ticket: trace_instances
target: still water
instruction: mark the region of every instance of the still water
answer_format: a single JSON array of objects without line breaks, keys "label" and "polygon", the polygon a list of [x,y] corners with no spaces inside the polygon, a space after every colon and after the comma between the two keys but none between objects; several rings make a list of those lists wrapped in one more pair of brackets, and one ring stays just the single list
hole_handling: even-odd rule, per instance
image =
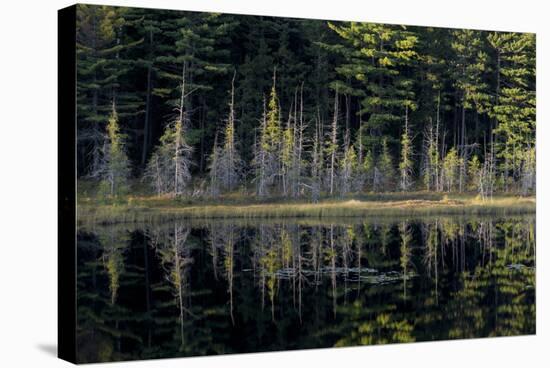
[{"label": "still water", "polygon": [[78,358],[81,363],[107,361],[377,344],[530,334],[535,334],[535,216],[512,217],[417,217],[390,220],[376,219],[272,220],[259,223],[235,221],[188,222],[181,221],[144,225],[80,227],[78,234],[77,263],[77,334]]}]

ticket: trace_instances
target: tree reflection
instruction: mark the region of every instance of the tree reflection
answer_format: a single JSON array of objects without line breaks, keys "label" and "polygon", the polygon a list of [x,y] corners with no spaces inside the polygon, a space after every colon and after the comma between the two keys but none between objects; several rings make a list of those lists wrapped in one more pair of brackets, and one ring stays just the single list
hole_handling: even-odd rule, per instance
[{"label": "tree reflection", "polygon": [[255,225],[225,221],[197,223],[179,222],[130,228],[112,226],[79,232],[78,255],[78,343],[82,362],[166,357],[318,347],[379,344],[445,339],[526,334],[535,332],[535,220],[533,216],[503,218],[473,217],[410,218],[394,222],[385,220],[354,222],[336,220],[325,223],[274,222]]}]

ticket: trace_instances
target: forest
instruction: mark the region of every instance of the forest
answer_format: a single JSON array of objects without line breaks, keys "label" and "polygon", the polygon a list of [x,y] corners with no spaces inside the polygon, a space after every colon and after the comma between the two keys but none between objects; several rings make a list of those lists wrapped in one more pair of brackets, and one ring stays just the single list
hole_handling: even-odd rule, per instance
[{"label": "forest", "polygon": [[126,198],[131,195],[171,198],[219,199],[230,196],[259,199],[277,198],[298,199],[315,203],[324,199],[387,192],[469,193],[485,202],[496,194],[534,196],[536,184],[535,136],[536,124],[536,39],[534,34],[333,21],[85,5],[77,5],[77,166],[79,185],[95,198]]}]

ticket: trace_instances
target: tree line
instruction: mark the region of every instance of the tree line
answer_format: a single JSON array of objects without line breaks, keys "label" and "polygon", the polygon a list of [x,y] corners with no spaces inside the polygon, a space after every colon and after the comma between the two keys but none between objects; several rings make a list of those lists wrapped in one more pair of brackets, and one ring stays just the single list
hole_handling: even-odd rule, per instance
[{"label": "tree line", "polygon": [[535,137],[536,119],[535,82],[535,34],[469,30],[331,21],[79,5],[77,11],[77,80],[78,176],[98,180],[101,194],[116,196],[126,193],[135,179],[144,180],[156,195],[217,196],[237,191],[258,196],[306,197],[315,202],[323,196],[342,196],[369,191],[474,191],[484,199],[496,192],[533,193],[535,189]]}]

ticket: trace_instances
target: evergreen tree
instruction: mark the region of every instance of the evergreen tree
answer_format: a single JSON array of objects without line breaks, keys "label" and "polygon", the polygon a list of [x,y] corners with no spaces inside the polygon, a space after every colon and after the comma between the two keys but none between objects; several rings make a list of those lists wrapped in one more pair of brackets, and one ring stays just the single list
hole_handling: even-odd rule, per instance
[{"label": "evergreen tree", "polygon": [[236,147],[237,144],[235,134],[235,105],[234,96],[235,92],[234,83],[235,73],[232,81],[231,98],[229,105],[229,112],[225,129],[224,144],[218,158],[217,165],[219,166],[219,170],[217,174],[218,179],[223,187],[227,190],[232,191],[239,185],[242,175],[242,162],[238,151]]},{"label": "evergreen tree", "polygon": [[190,168],[192,164],[191,158],[192,148],[187,144],[185,132],[182,121],[178,120],[167,125],[165,129],[164,133],[160,139],[160,143],[152,155],[147,168],[147,177],[158,194],[171,194],[175,196],[182,195],[187,187],[191,179],[191,175]]},{"label": "evergreen tree", "polygon": [[254,160],[254,164],[256,171],[257,192],[259,196],[263,196],[267,195],[269,186],[273,185],[276,179],[281,176],[281,159],[280,154],[282,134],[280,124],[279,107],[275,81],[276,81],[275,72],[273,78],[273,84],[271,89],[269,101],[267,109],[264,113],[262,120],[260,136]]},{"label": "evergreen tree", "polygon": [[357,190],[357,182],[358,166],[357,157],[353,145],[346,147],[343,157],[340,162],[339,179],[340,182],[339,189],[341,195],[344,195],[353,190],[353,191]]},{"label": "evergreen tree", "polygon": [[143,119],[143,124],[141,129],[136,127],[135,131],[137,135],[141,135],[142,142],[139,150],[141,154],[139,161],[142,167],[146,165],[153,142],[153,137],[155,125],[155,115],[153,110],[155,106],[155,99],[156,95],[155,90],[159,76],[163,73],[156,58],[161,55],[166,49],[163,25],[162,21],[173,17],[173,13],[162,11],[152,12],[148,9],[134,8],[128,8],[125,15],[126,22],[131,31],[137,35],[143,42],[132,50],[137,54],[134,58],[133,68],[129,70],[129,77],[135,80],[140,80],[145,79],[145,83],[144,90],[136,89],[135,93],[140,100],[143,106],[143,110],[136,108],[136,111],[140,111],[140,120]]},{"label": "evergreen tree", "polygon": [[466,111],[471,110],[474,114],[474,122],[479,123],[479,114],[486,113],[488,109],[489,103],[488,87],[483,77],[487,70],[488,59],[488,55],[485,49],[483,33],[478,31],[468,30],[457,30],[453,32],[453,40],[451,46],[455,53],[455,58],[453,58],[453,64],[455,71],[453,78],[455,87],[458,93],[458,98],[461,114],[461,125],[460,129],[455,129],[456,134],[460,133],[455,144],[458,148],[458,155],[460,156],[459,179],[459,186],[458,190],[462,192],[466,179],[466,165],[472,148],[472,144],[468,138],[474,134],[468,134],[468,131],[473,128],[475,133],[476,127],[468,127],[466,116]]},{"label": "evergreen tree", "polygon": [[427,191],[433,190],[440,191],[440,159],[438,147],[438,134],[437,132],[438,128],[434,129],[433,125],[429,124],[424,131],[423,156],[423,181]]},{"label": "evergreen tree", "polygon": [[388,147],[387,139],[384,138],[382,142],[382,152],[379,158],[377,166],[375,169],[374,178],[374,183],[373,188],[375,192],[381,190],[385,191],[390,190],[389,188],[395,187],[395,170],[393,164],[393,160]]},{"label": "evergreen tree", "polygon": [[482,173],[481,168],[481,164],[477,155],[473,155],[470,159],[468,165],[468,179],[467,188],[468,190],[479,191],[481,187],[480,182],[480,177]]},{"label": "evergreen tree", "polygon": [[84,175],[96,172],[101,159],[105,124],[111,112],[111,105],[113,100],[117,101],[118,118],[132,117],[139,113],[141,104],[139,97],[129,91],[121,82],[128,73],[134,63],[132,59],[127,58],[126,51],[143,41],[141,39],[135,40],[125,38],[127,8],[104,6],[86,5],[82,4],[77,7],[77,32],[76,36],[77,62],[77,117],[79,174]]},{"label": "evergreen tree", "polygon": [[463,166],[462,161],[463,160],[458,154],[457,149],[453,147],[448,152],[443,161],[442,166],[442,182],[446,185],[448,193],[449,192],[455,189],[458,183],[460,174],[460,170]]},{"label": "evergreen tree", "polygon": [[124,135],[121,134],[116,109],[113,101],[112,112],[107,127],[107,135],[103,149],[102,159],[97,171],[94,175],[99,176],[102,181],[100,185],[100,191],[106,195],[113,197],[117,197],[125,194],[128,189],[128,181],[130,174],[129,162],[126,155],[124,141]]},{"label": "evergreen tree", "polygon": [[208,96],[220,93],[214,87],[219,84],[219,77],[227,75],[231,65],[226,61],[230,50],[221,46],[228,43],[227,33],[236,25],[221,14],[196,12],[198,13],[182,13],[175,17],[170,17],[164,21],[162,25],[166,39],[161,49],[161,53],[155,59],[160,69],[157,87],[153,90],[154,94],[162,98],[169,108],[179,108],[181,96],[175,83],[183,79],[187,93],[183,97],[184,117],[183,124],[186,130],[189,145],[198,147],[199,156],[197,160],[199,171],[203,170],[206,153],[206,124],[209,111],[216,111],[220,106],[219,101],[208,107]]},{"label": "evergreen tree", "polygon": [[[534,192],[536,183],[535,110],[535,36],[528,34],[358,23],[243,16],[84,5],[77,6],[77,84],[78,178],[101,181],[105,193],[111,195],[103,176],[111,144],[108,128],[114,100],[116,104],[116,123],[128,167],[151,184],[155,195],[186,193],[192,178],[198,185],[192,190],[195,196],[201,183],[210,182],[210,196],[255,184],[257,196],[278,195],[297,197],[307,192],[315,202],[324,194],[359,193],[363,191],[410,190],[418,180],[427,191],[476,190],[484,200],[499,190],[528,195]],[[127,187],[132,183],[129,170],[125,172]],[[416,139],[412,131],[423,132],[423,139]],[[227,113],[227,89],[232,91]],[[197,165],[190,165],[192,151]],[[278,80],[271,76],[276,68]]]},{"label": "evergreen tree", "polygon": [[535,77],[535,61],[534,57],[535,39],[534,34],[502,33],[491,33],[488,37],[489,42],[497,54],[497,78],[496,101],[491,114],[496,118],[497,124],[495,128],[497,157],[500,161],[500,168],[504,178],[504,184],[505,190],[509,189],[509,178],[514,181],[519,181],[522,176],[522,167],[524,159],[530,157],[521,154],[534,148],[534,135],[536,122]]},{"label": "evergreen tree", "polygon": [[222,166],[220,162],[220,158],[222,155],[222,148],[218,144],[218,137],[217,134],[214,140],[214,144],[209,159],[209,163],[208,170],[209,168],[210,186],[210,196],[216,196],[220,194],[221,181],[220,176],[221,176]]},{"label": "evergreen tree", "polygon": [[[366,153],[361,166],[361,169],[366,186],[366,190],[375,190],[374,185],[375,187],[375,172],[377,169],[375,165],[375,160],[372,151],[368,150]],[[358,189],[361,190],[362,188]]]},{"label": "evergreen tree", "polygon": [[[175,196],[181,195],[191,179],[191,173],[190,168],[192,164],[191,158],[192,152],[192,147],[188,145],[186,130],[184,124],[186,120],[185,100],[186,94],[186,64],[184,63],[182,74],[182,81],[180,91],[180,103],[178,109],[179,114],[176,120],[166,126],[164,133],[160,139],[160,145],[153,154],[147,169],[148,176],[152,184],[157,190],[158,193],[170,193]],[[162,182],[162,188],[159,186]]]},{"label": "evergreen tree", "polygon": [[287,124],[285,128],[282,132],[281,146],[281,150],[280,154],[281,158],[281,172],[282,192],[285,196],[289,193],[289,189],[293,182],[293,176],[294,146],[294,134],[295,129],[292,123],[292,116],[289,116]]},{"label": "evergreen tree", "polygon": [[349,89],[349,84],[337,83],[338,88],[345,88],[349,94],[362,96],[361,107],[357,114],[367,114],[368,118],[362,128],[366,130],[364,145],[371,148],[380,144],[382,136],[391,139],[391,127],[402,119],[406,105],[413,107],[414,103],[413,79],[407,75],[413,66],[418,55],[416,49],[418,39],[414,32],[403,26],[350,22],[339,25],[329,23],[329,27],[335,31],[345,44],[329,47],[334,51],[342,55],[345,61],[336,71],[347,80],[354,79],[358,84],[360,91],[356,89]]}]

